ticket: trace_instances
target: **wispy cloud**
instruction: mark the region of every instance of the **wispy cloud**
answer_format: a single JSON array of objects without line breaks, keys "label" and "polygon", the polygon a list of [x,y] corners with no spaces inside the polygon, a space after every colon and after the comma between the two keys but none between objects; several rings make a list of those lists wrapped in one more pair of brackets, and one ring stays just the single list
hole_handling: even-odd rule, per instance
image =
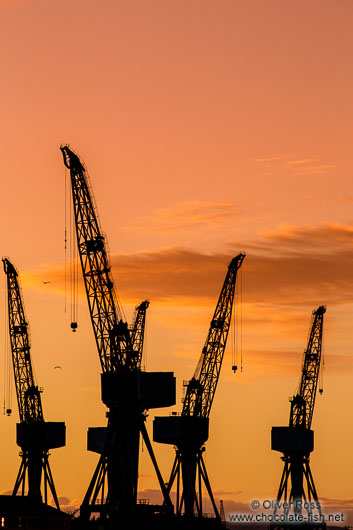
[{"label": "wispy cloud", "polygon": [[317,226],[304,225],[300,226],[295,226],[281,222],[277,230],[265,231],[261,233],[261,244],[258,246],[264,250],[268,247],[272,250],[275,250],[274,245],[279,244],[280,251],[293,252],[302,252],[304,248],[308,253],[318,253],[331,254],[337,250],[342,250],[353,245],[353,225],[345,225],[338,223],[326,223],[324,222]]},{"label": "wispy cloud", "polygon": [[181,229],[192,227],[196,225],[205,224],[209,226],[218,226],[227,218],[234,217],[235,213],[234,203],[221,201],[217,202],[192,200],[194,201],[184,201],[155,211],[153,215],[142,218],[140,224],[127,226],[124,230],[135,231],[154,232]]},{"label": "wispy cloud", "polygon": [[316,161],[316,159],[310,158],[306,158],[304,159],[294,160],[288,161],[288,165],[292,165],[296,166],[297,165],[301,165],[311,163],[315,161]]},{"label": "wispy cloud", "polygon": [[257,158],[253,160],[267,169],[269,168],[273,171],[298,175],[325,173],[328,172],[336,167],[335,165],[321,162],[314,158],[307,157],[296,159],[291,159],[287,157],[271,156],[272,157]]},{"label": "wispy cloud", "polygon": [[[327,303],[334,304],[351,303],[353,296],[352,267],[353,263],[353,226],[323,223],[317,227],[280,225],[277,230],[262,233],[257,241],[247,243],[247,257],[242,267],[244,274],[244,302],[260,304],[305,304]],[[218,295],[219,288],[229,262],[245,245],[232,240],[229,244],[229,253],[204,254],[195,250],[174,247],[155,251],[147,251],[129,255],[112,255],[111,260],[117,286],[123,300],[133,303],[145,297],[157,302],[168,302],[206,305]],[[27,271],[22,274],[23,282],[34,289],[63,295],[64,287],[64,267],[47,266],[42,271]],[[44,277],[52,282],[44,286],[41,281]]]},{"label": "wispy cloud", "polygon": [[264,162],[268,162],[279,161],[283,159],[283,157],[277,156],[269,156],[271,157],[255,158],[254,161],[257,162],[261,163]]},{"label": "wispy cloud", "polygon": [[[244,336],[248,336],[246,349],[253,365],[253,377],[260,378],[270,370],[272,374],[298,373],[297,344],[298,339],[303,344],[311,312],[316,307],[323,304],[328,306],[328,313],[335,314],[331,336],[342,337],[338,326],[347,326],[347,320],[337,320],[343,306],[352,305],[353,295],[352,268],[353,264],[353,226],[324,223],[318,226],[300,226],[280,225],[277,230],[262,233],[257,240],[247,245],[247,255],[242,267],[238,284],[243,286],[243,322]],[[207,329],[206,308],[210,318],[229,264],[242,246],[233,240],[227,253],[204,254],[195,250],[180,248],[170,248],[127,255],[111,255],[111,261],[115,282],[124,306],[137,303],[148,297],[153,305],[165,308],[161,313],[160,324],[165,331],[179,327],[193,333],[192,327]],[[51,265],[36,271],[27,271],[22,274],[24,288],[32,288],[43,293],[62,296],[64,292],[64,267]],[[348,373],[352,369],[346,346],[344,344],[328,368],[331,373]],[[195,344],[191,342],[187,347],[179,346],[176,355],[186,359],[195,355]],[[86,297],[81,280],[80,291],[82,300]],[[52,282],[44,286],[42,282],[43,278]],[[190,311],[196,313],[190,320]],[[274,337],[277,345],[273,348]]]},{"label": "wispy cloud", "polygon": [[297,173],[315,174],[318,173],[325,173],[332,169],[333,169],[337,166],[330,164],[318,164],[320,165],[294,166],[289,166],[290,169]]}]

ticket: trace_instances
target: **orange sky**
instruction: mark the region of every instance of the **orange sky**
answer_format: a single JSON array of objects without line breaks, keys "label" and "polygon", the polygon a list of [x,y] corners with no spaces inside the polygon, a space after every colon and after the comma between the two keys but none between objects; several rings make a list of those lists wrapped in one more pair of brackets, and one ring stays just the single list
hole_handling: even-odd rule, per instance
[{"label": "orange sky", "polygon": [[[80,300],[78,333],[69,331],[69,312],[64,314],[64,167],[58,145],[68,142],[85,162],[90,173],[103,229],[107,233],[117,288],[129,320],[135,304],[148,296],[147,369],[176,371],[179,409],[182,381],[193,375],[229,260],[243,250],[247,255],[243,268],[243,332],[244,372],[233,375],[228,350],[211,416],[211,436],[207,446],[207,465],[216,496],[228,500],[228,509],[256,498],[275,498],[282,468],[279,454],[270,451],[270,426],[288,424],[289,398],[296,387],[312,309],[325,303],[325,393],[318,397],[313,422],[316,449],[312,457],[312,469],[318,492],[328,506],[352,508],[351,469],[352,348],[353,188],[351,181],[353,6],[350,1],[216,0],[142,1],[97,0],[49,2],[42,0],[0,0],[1,67],[0,138],[2,170],[1,239],[2,255],[9,257],[20,270],[32,339],[32,354],[39,385],[44,387],[43,401],[46,419],[67,422],[67,448],[52,451],[51,463],[58,492],[72,501],[81,501],[98,458],[85,450],[86,427],[105,424],[105,407],[100,403],[99,365],[84,296]],[[3,451],[0,490],[11,489],[19,466],[18,449],[14,444],[16,415],[0,417]],[[157,487],[144,451],[141,456],[141,498]],[[157,446],[156,451],[166,480],[172,463],[173,448]],[[156,412],[150,411],[149,428]]]}]

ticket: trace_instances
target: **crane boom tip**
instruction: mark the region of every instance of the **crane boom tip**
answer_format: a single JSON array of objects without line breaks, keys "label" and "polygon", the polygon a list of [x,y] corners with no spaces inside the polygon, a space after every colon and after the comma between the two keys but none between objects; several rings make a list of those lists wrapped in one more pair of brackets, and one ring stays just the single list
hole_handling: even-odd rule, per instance
[{"label": "crane boom tip", "polygon": [[60,147],[63,157],[65,166],[70,170],[73,166],[76,170],[83,171],[84,171],[84,167],[77,154],[72,151],[69,145],[70,144],[62,144]]},{"label": "crane boom tip", "polygon": [[8,258],[2,258],[4,269],[5,274],[13,274],[16,276],[18,276],[17,270],[15,268]]}]

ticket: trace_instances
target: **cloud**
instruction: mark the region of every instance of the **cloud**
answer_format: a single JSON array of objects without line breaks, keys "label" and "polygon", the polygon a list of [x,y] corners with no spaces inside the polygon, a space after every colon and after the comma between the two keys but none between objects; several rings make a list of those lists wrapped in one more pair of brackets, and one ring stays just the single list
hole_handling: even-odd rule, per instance
[{"label": "cloud", "polygon": [[308,225],[300,226],[295,226],[283,223],[281,223],[277,230],[261,232],[262,241],[260,247],[263,251],[267,247],[273,250],[275,244],[281,244],[281,251],[292,252],[301,252],[305,249],[313,254],[319,251],[320,253],[331,254],[338,250],[343,250],[345,246],[349,247],[353,246],[353,226],[336,223],[322,223],[318,226],[314,227]]},{"label": "cloud", "polygon": [[[71,499],[65,496],[59,496],[58,499],[61,510],[69,514],[70,515],[76,516],[79,514],[79,510],[82,502],[77,499]],[[54,500],[52,498],[50,505],[55,506]]]},{"label": "cloud", "polygon": [[213,490],[213,494],[218,497],[221,498],[223,497],[221,496],[230,496],[230,495],[234,496],[239,495],[243,493],[243,491],[239,490],[235,491],[229,490],[225,490],[219,489],[221,490]]},{"label": "cloud", "polygon": [[234,217],[234,203],[221,201],[217,202],[193,200],[194,201],[184,201],[169,207],[157,210],[154,215],[143,218],[143,224],[139,225],[131,225],[124,228],[124,230],[133,231],[155,232],[188,228],[196,225],[205,224],[212,226],[218,225],[228,218]]},{"label": "cloud", "polygon": [[[251,507],[249,502],[234,499],[243,493],[242,491],[214,490],[215,503],[219,509],[220,503],[220,499],[222,499],[226,516],[229,514],[254,513],[254,511]],[[345,517],[344,524],[353,524],[353,498],[345,499],[336,499],[321,497],[320,502],[323,513],[327,516],[330,514],[339,514],[344,513]],[[162,504],[163,498],[160,489],[143,489],[138,492],[138,499],[148,499],[151,504]],[[81,502],[76,499],[73,500],[64,496],[60,496],[59,501],[62,510],[74,515],[78,512]],[[170,495],[173,504],[175,505],[176,499],[176,494],[173,490]],[[7,490],[1,494],[11,495],[11,491]],[[266,510],[266,512],[270,513],[270,510]]]},{"label": "cloud", "polygon": [[[339,353],[334,354],[334,362],[327,361],[327,374],[351,373],[352,367],[348,355],[348,347],[341,339],[348,333],[347,310],[353,304],[353,226],[324,223],[318,226],[296,226],[282,225],[276,230],[264,232],[256,241],[248,243],[247,254],[239,274],[238,287],[242,293],[242,317],[244,342],[246,349],[247,363],[252,366],[252,377],[261,378],[270,372],[277,375],[298,373],[298,348],[304,347],[312,310],[320,305],[327,305],[330,318],[330,338],[341,343]],[[112,254],[111,261],[115,283],[124,306],[135,305],[145,298],[150,299],[153,307],[161,307],[158,316],[160,330],[186,329],[192,335],[202,329],[206,331],[226,274],[227,266],[243,245],[232,240],[227,253],[204,254],[195,250],[180,248],[170,248],[125,255]],[[64,279],[63,268],[50,265],[39,271],[28,271],[22,275],[24,285],[48,294],[64,295]],[[197,344],[190,339],[187,344],[179,344],[177,351],[170,353],[184,359],[194,358]],[[82,279],[80,285],[81,302],[86,303]],[[43,277],[52,281],[44,287],[41,281]]]},{"label": "cloud", "polygon": [[266,162],[278,161],[283,159],[283,157],[277,156],[270,156],[272,157],[255,158],[254,161],[259,163]]},{"label": "cloud", "polygon": [[[143,489],[145,490],[138,491],[138,495],[137,496],[138,500],[143,500],[147,499],[152,504],[157,504],[161,505],[163,502],[163,496],[160,490],[158,489]],[[171,501],[175,506],[176,500],[176,496],[175,492],[172,491],[170,494]]]},{"label": "cloud", "polygon": [[288,165],[301,165],[310,163],[315,161],[317,159],[310,158],[307,158],[299,160],[294,160],[288,161]]},{"label": "cloud", "polygon": [[71,502],[69,498],[64,496],[62,496],[58,498],[60,505],[65,506],[70,505]]},{"label": "cloud", "polygon": [[320,500],[322,505],[326,508],[332,508],[332,507],[336,508],[338,507],[344,509],[348,509],[353,510],[353,498],[345,499],[335,499],[323,497],[321,497]]},{"label": "cloud", "polygon": [[269,168],[273,171],[284,173],[286,172],[290,174],[298,175],[302,174],[303,175],[325,173],[336,167],[334,164],[322,163],[316,159],[307,157],[299,159],[288,159],[288,157],[272,156],[271,157],[257,158],[254,161],[263,165],[264,167]]},{"label": "cloud", "polygon": [[[275,231],[269,231],[261,234],[258,240],[247,243],[247,256],[242,266],[243,280],[243,304],[273,304],[287,306],[314,306],[318,304],[342,304],[351,303],[353,299],[353,283],[352,279],[353,257],[353,226],[324,223],[316,227],[306,226],[297,227],[282,225]],[[170,248],[127,255],[112,254],[111,258],[112,268],[119,294],[124,303],[136,303],[148,297],[154,303],[166,303],[190,305],[208,305],[217,299],[229,262],[245,245],[230,240],[228,253],[204,254],[195,250],[180,248]],[[47,293],[64,294],[64,268],[51,265],[39,271],[27,271],[21,275],[25,285]],[[44,287],[41,281],[43,276],[52,282]],[[80,295],[85,297],[81,280]]]},{"label": "cloud", "polygon": [[335,165],[329,164],[320,164],[318,165],[309,165],[305,167],[302,167],[304,166],[292,168],[294,167],[289,166],[292,170],[298,173],[307,174],[311,174],[324,173],[336,167]]},{"label": "cloud", "polygon": [[[244,354],[244,363],[246,363],[247,369],[252,375],[249,380],[249,383],[252,384],[254,378],[268,378],[269,374],[272,376],[292,375],[297,377],[299,373],[301,359],[298,355],[298,350],[284,350],[277,346],[275,351],[263,348],[264,349],[253,350],[247,348]],[[351,374],[353,369],[351,356],[332,353],[325,362],[325,374],[329,375],[338,374]],[[301,334],[300,336],[304,350],[305,335]],[[308,326],[309,328],[309,315],[305,314]],[[228,374],[230,381],[233,375]],[[283,334],[286,330],[283,326]]]}]

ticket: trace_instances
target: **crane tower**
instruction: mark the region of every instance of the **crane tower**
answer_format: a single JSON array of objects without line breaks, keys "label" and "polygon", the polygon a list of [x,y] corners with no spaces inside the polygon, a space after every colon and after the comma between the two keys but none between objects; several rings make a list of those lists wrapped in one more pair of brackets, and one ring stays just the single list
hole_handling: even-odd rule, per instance
[{"label": "crane tower", "polygon": [[321,529],[326,527],[322,513],[309,463],[310,455],[314,447],[314,433],[311,427],[320,368],[322,345],[323,319],[326,309],[323,305],[313,311],[307,347],[304,352],[301,377],[297,392],[291,400],[289,427],[273,427],[271,432],[272,444],[272,450],[283,452],[284,467],[277,496],[274,515],[282,515],[285,522],[280,524],[274,523],[270,527],[280,530],[292,528],[292,521],[297,528],[298,522],[305,521],[304,528]]},{"label": "crane tower", "polygon": [[65,446],[65,424],[61,422],[44,422],[41,395],[41,389],[36,385],[32,368],[30,351],[29,328],[25,315],[18,275],[16,269],[8,259],[2,259],[7,281],[9,331],[16,391],[20,421],[17,425],[17,443],[21,449],[21,463],[13,491],[15,497],[19,492],[23,497],[28,487],[28,497],[35,502],[48,504],[48,489],[51,493],[55,504],[59,510],[59,503],[49,463],[49,450]]},{"label": "crane tower", "polygon": [[154,441],[167,444],[173,444],[176,448],[176,454],[168,485],[168,492],[177,480],[177,492],[176,515],[180,517],[184,508],[184,518],[191,519],[195,517],[201,518],[203,514],[202,497],[202,482],[205,487],[212,504],[215,515],[220,521],[220,516],[213,496],[204,460],[202,455],[205,449],[204,445],[209,435],[209,417],[220,373],[230,327],[237,273],[243,262],[245,254],[240,254],[233,258],[229,266],[201,355],[193,377],[187,385],[181,416],[156,417],[154,421]]},{"label": "crane tower", "polygon": [[115,290],[108,253],[106,249],[105,237],[100,226],[86,170],[80,158],[66,145],[61,147],[65,166],[70,170],[70,174],[75,222],[77,243],[92,325],[102,370],[101,379],[101,391],[102,401],[109,408],[107,428],[92,428],[88,430],[88,449],[101,455],[81,507],[81,518],[89,518],[93,512],[99,512],[101,518],[124,523],[138,513],[137,498],[139,447],[140,433],[143,438],[153,464],[164,500],[164,509],[172,513],[172,505],[155,457],[145,424],[147,411],[152,408],[165,407],[175,404],[175,378],[172,372],[149,372],[141,370],[141,362],[145,317],[148,301],[143,302],[138,308],[133,325],[129,327],[126,321]]}]

